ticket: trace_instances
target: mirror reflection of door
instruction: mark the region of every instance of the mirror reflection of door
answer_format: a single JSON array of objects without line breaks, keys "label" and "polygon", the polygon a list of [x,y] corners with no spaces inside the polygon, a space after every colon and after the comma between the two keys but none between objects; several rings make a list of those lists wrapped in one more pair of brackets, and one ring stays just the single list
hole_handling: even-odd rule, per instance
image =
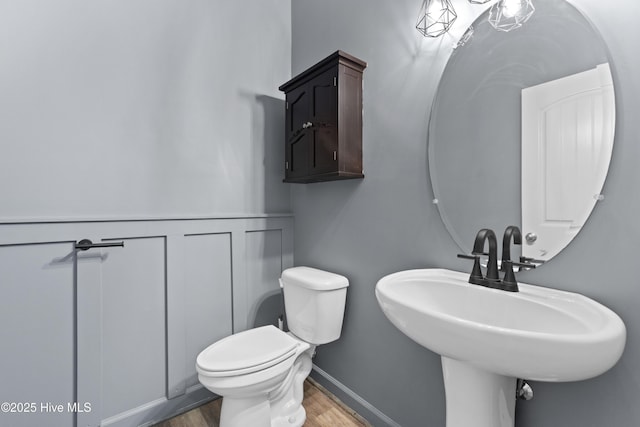
[{"label": "mirror reflection of door", "polygon": [[605,63],[593,69],[527,88],[522,89],[522,177],[522,231],[525,238],[522,249],[522,256],[545,260],[552,258],[570,242],[582,227],[598,200],[605,180],[612,152],[615,117],[615,105],[612,79],[609,64]]}]

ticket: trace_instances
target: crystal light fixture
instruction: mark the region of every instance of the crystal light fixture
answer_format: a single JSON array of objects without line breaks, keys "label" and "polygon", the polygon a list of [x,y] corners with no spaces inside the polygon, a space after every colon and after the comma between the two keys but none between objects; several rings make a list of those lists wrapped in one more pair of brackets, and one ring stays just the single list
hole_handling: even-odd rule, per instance
[{"label": "crystal light fixture", "polygon": [[488,2],[492,0],[469,0],[469,3],[476,4],[483,4]]},{"label": "crystal light fixture", "polygon": [[416,29],[426,37],[438,37],[447,32],[458,16],[452,6],[451,0],[424,0],[417,20]]},{"label": "crystal light fixture", "polygon": [[490,7],[489,18],[489,23],[497,30],[508,32],[520,27],[524,23],[531,17],[535,10],[531,0],[501,0]]}]

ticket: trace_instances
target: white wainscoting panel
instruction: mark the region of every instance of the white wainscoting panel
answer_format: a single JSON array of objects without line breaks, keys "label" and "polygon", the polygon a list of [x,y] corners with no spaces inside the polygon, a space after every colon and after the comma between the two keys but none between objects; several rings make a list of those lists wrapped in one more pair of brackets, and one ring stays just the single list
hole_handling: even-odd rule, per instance
[{"label": "white wainscoting panel", "polygon": [[282,261],[282,232],[278,229],[269,229],[246,232],[246,259],[248,290],[246,303],[249,310],[247,314],[247,323],[249,328],[271,324],[277,325],[277,318],[273,318],[273,313],[282,313],[283,308],[279,282],[280,274],[283,270]]},{"label": "white wainscoting panel", "polygon": [[165,281],[165,240],[162,236],[141,238],[123,238],[124,248],[102,249],[104,256],[101,278],[102,300],[101,312],[102,320],[102,419],[118,415],[130,409],[164,397],[166,393],[166,374]]},{"label": "white wainscoting panel", "polygon": [[[11,405],[0,413],[0,425],[18,427],[69,425],[73,424],[73,415],[67,412],[67,403],[74,400],[75,381],[74,282],[73,262],[58,262],[59,254],[69,252],[72,246],[68,243],[45,243],[37,245],[21,245],[0,247],[0,363],[0,402],[6,402]],[[64,404],[63,410],[50,411],[48,406],[41,407],[50,403],[55,406]]]},{"label": "white wainscoting panel", "polygon": [[[0,401],[39,401],[65,404],[65,412],[59,414],[32,414],[0,415],[0,425],[24,426],[45,425],[124,427],[147,426],[211,399],[213,395],[198,384],[194,360],[202,349],[225,336],[261,323],[274,323],[281,311],[278,279],[282,270],[293,265],[293,219],[289,214],[226,218],[64,221],[0,224],[0,311],[2,354],[0,370]],[[100,243],[122,241],[124,246],[75,252],[73,243],[84,238]],[[76,402],[80,408],[88,402],[90,411],[67,412],[67,404]]]},{"label": "white wainscoting panel", "polygon": [[205,348],[216,341],[232,333],[232,274],[231,251],[231,233],[217,233],[213,234],[190,235],[185,237],[185,308],[191,315],[187,317],[186,328],[186,350],[187,369],[186,387],[198,384],[195,362],[198,354]]}]

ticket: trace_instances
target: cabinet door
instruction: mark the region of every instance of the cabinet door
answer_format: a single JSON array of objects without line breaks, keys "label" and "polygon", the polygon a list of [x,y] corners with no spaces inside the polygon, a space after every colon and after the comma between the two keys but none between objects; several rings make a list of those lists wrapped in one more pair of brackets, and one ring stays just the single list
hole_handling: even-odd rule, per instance
[{"label": "cabinet door", "polygon": [[337,67],[333,67],[309,81],[308,87],[311,93],[310,120],[312,126],[306,130],[310,130],[309,175],[315,175],[330,172],[337,170],[337,103],[338,99],[337,88]]},{"label": "cabinet door", "polygon": [[296,178],[307,175],[308,171],[309,144],[310,130],[306,130],[306,124],[309,120],[310,99],[308,85],[304,85],[300,87],[292,90],[286,94],[286,103],[287,103],[285,120],[286,126],[285,134],[286,138],[286,179]]}]

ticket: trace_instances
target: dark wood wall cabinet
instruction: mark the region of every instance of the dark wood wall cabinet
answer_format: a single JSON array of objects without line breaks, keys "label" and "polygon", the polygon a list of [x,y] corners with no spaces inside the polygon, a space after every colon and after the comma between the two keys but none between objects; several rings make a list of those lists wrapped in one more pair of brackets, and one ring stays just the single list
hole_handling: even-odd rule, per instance
[{"label": "dark wood wall cabinet", "polygon": [[363,178],[362,163],[362,79],[365,62],[340,50],[331,55],[279,87],[285,94],[286,99],[285,124],[285,182],[298,183],[308,183],[344,179]]}]

